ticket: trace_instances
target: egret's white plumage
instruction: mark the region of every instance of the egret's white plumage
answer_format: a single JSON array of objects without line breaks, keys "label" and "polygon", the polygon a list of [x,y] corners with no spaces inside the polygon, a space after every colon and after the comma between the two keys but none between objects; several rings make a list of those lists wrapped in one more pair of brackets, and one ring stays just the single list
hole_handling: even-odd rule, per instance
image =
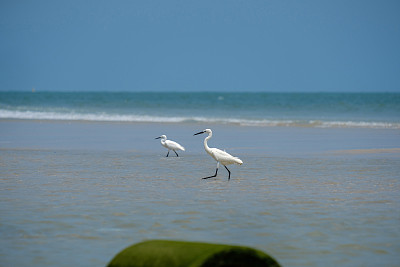
[{"label": "egret's white plumage", "polygon": [[168,152],[166,157],[168,157],[170,150],[173,150],[178,157],[180,157],[179,156],[176,151],[177,150],[185,151],[185,148],[176,142],[175,142],[171,140],[167,140],[167,136],[165,135],[161,135],[161,136],[154,139],[161,139],[161,145],[168,149]]},{"label": "egret's white plumage", "polygon": [[239,164],[239,165],[243,164],[242,160],[241,160],[237,157],[235,157],[226,152],[216,148],[210,148],[207,143],[210,138],[212,137],[212,133],[211,129],[205,129],[204,131],[194,134],[195,135],[206,133],[208,133],[208,135],[204,140],[204,147],[207,153],[213,158],[217,161],[217,167],[215,175],[203,178],[204,179],[213,178],[211,177],[216,177],[217,175],[219,164],[220,163],[225,167],[229,174],[228,180],[229,178],[230,180],[230,172],[226,165],[235,164]]}]

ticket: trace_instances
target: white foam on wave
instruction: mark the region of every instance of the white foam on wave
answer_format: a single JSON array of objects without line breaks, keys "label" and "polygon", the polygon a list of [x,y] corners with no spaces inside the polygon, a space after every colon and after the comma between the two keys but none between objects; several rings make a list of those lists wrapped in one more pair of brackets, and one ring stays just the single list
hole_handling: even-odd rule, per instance
[{"label": "white foam on wave", "polygon": [[327,128],[381,128],[396,129],[400,129],[400,123],[380,122],[373,122],[353,121],[315,121],[316,127]]},{"label": "white foam on wave", "polygon": [[14,119],[37,120],[59,120],[82,121],[94,121],[117,122],[178,122],[182,122],[185,120],[183,118],[175,117],[162,117],[142,115],[123,115],[117,114],[95,113],[64,113],[52,112],[30,111],[18,111],[0,110],[0,119]]},{"label": "white foam on wave", "polygon": [[120,114],[94,113],[79,113],[71,112],[67,113],[57,112],[33,111],[16,111],[0,109],[0,119],[42,120],[53,120],[107,122],[139,122],[162,123],[199,123],[222,124],[227,124],[243,126],[274,127],[306,127],[329,128],[377,128],[400,129],[400,123],[380,122],[368,122],[342,121],[296,120],[243,119],[235,118],[225,118],[189,117],[181,117],[177,116],[173,117],[163,116],[139,115],[127,114],[124,115]]}]

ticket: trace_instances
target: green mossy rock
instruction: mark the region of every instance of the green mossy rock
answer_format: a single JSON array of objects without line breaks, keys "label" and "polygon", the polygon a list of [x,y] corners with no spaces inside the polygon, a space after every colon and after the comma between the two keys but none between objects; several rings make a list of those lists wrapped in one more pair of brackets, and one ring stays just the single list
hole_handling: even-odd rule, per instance
[{"label": "green mossy rock", "polygon": [[116,255],[108,265],[108,267],[225,267],[244,266],[248,267],[265,266],[281,266],[272,257],[258,250],[246,247],[238,246],[193,242],[154,240],[139,243],[131,246],[125,249]]}]

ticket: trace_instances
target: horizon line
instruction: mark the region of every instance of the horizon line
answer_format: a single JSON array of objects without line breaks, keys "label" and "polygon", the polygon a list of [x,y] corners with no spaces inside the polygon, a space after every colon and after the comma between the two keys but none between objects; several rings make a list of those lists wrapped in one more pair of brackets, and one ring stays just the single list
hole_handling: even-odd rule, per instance
[{"label": "horizon line", "polygon": [[131,91],[125,90],[114,91],[110,90],[39,90],[35,88],[29,90],[1,90],[0,88],[0,93],[216,93],[223,94],[236,93],[240,94],[247,93],[271,93],[294,94],[296,93],[301,94],[333,94],[337,93],[344,94],[372,94],[383,93],[381,94],[390,93],[400,93],[400,91],[253,91],[249,90],[245,91],[207,91],[209,90],[201,91],[197,90],[193,91],[188,91],[172,90],[168,91],[154,90],[147,91],[141,90],[135,90]]}]

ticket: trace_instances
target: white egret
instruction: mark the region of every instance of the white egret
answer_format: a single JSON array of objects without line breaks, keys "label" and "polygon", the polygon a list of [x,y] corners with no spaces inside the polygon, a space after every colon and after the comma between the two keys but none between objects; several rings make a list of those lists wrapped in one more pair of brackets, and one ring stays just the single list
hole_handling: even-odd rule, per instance
[{"label": "white egret", "polygon": [[154,139],[161,139],[161,145],[168,149],[168,152],[166,157],[168,157],[170,150],[173,150],[177,156],[178,158],[179,156],[176,151],[177,150],[185,151],[185,148],[176,142],[169,140],[168,141],[166,135],[161,135],[161,136]]},{"label": "white egret", "polygon": [[233,164],[237,164],[241,165],[244,162],[237,157],[235,157],[226,152],[216,148],[212,148],[208,147],[207,141],[212,137],[212,133],[211,129],[205,129],[205,130],[198,133],[194,134],[195,135],[206,133],[208,133],[208,138],[207,136],[204,140],[204,147],[207,153],[213,158],[217,161],[217,166],[215,174],[212,176],[202,178],[202,179],[206,179],[216,177],[218,172],[219,163],[220,163],[225,167],[229,174],[228,179],[229,181],[231,172],[230,171],[226,166],[227,165]]}]

